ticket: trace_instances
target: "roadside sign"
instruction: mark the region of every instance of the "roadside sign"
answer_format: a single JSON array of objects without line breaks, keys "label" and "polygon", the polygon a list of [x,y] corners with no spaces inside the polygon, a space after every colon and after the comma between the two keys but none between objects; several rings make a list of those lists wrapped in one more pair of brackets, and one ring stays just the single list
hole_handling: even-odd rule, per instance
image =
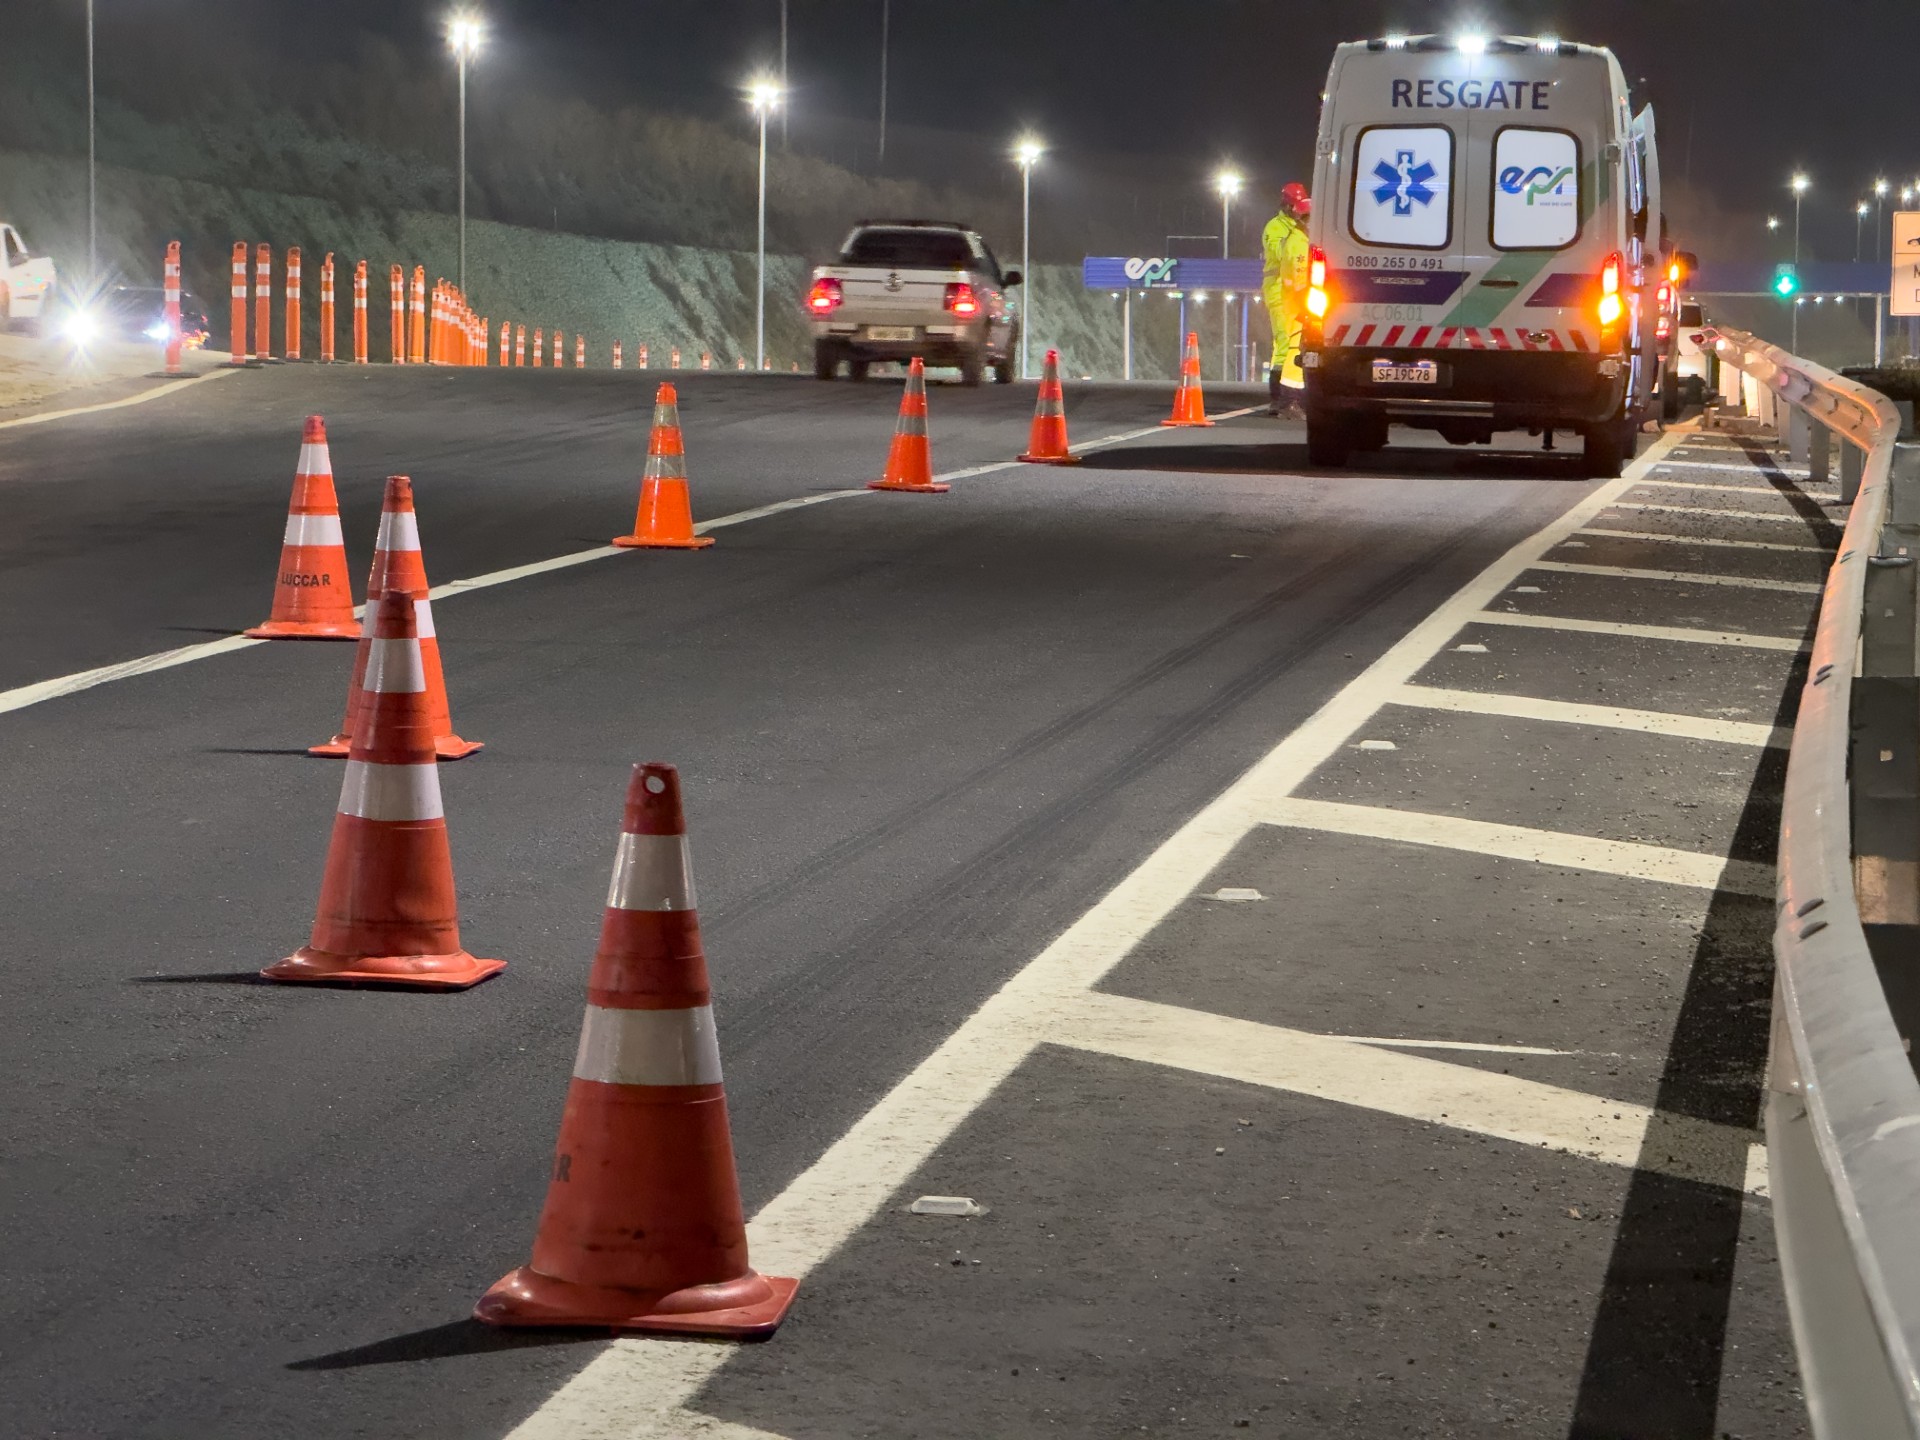
[{"label": "roadside sign", "polygon": [[1894,316],[1920,316],[1920,211],[1896,211],[1892,217],[1892,265],[1889,313]]}]

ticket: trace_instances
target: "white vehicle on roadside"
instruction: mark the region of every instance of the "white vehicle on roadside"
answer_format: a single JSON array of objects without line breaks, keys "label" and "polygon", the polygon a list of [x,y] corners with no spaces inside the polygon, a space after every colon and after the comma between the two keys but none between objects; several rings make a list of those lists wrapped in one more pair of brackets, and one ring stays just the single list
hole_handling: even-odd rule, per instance
[{"label": "white vehicle on roadside", "polygon": [[47,313],[54,291],[57,277],[54,262],[50,257],[32,255],[17,228],[0,221],[0,331],[22,323],[36,328]]},{"label": "white vehicle on roadside", "polygon": [[1651,107],[1634,116],[1620,63],[1606,48],[1543,38],[1399,36],[1338,45],[1327,82],[1316,148],[1304,356],[1309,449],[1315,464],[1334,465],[1386,443],[1390,423],[1435,430],[1453,444],[1487,443],[1498,430],[1569,431],[1582,436],[1589,473],[1614,476],[1632,456],[1659,377],[1650,301],[1653,261],[1662,251],[1659,173]]}]

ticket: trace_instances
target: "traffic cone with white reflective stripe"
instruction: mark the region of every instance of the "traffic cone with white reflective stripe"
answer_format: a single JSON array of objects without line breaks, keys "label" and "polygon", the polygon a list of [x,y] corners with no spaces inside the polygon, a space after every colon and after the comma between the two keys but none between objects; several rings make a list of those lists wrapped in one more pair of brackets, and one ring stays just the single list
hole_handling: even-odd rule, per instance
[{"label": "traffic cone with white reflective stripe", "polygon": [[600,940],[589,979],[588,1002],[546,1198],[529,1263],[498,1281],[476,1305],[475,1318],[494,1325],[586,1327],[740,1338],[765,1337],[781,1324],[798,1284],[751,1270],[696,908],[677,771],[667,764],[643,764],[633,770]]},{"label": "traffic cone with white reflective stripe", "polygon": [[275,981],[352,983],[439,990],[467,988],[505,969],[504,961],[476,958],[461,947],[453,873],[426,695],[426,676],[416,629],[414,595],[393,589],[377,604],[364,684],[364,703],[346,769],[309,945],[260,972]]},{"label": "traffic cone with white reflective stripe", "polygon": [[337,500],[323,418],[317,415],[307,417],[283,540],[283,549],[270,619],[244,633],[258,639],[356,639],[362,627],[353,617],[353,604]]},{"label": "traffic cone with white reflective stripe", "polygon": [[442,662],[421,551],[410,477],[392,475],[387,479],[381,520],[368,585],[367,602],[341,729],[331,740],[309,748],[308,754],[332,759],[347,756],[365,704],[364,678],[373,640],[373,629],[378,603],[391,590],[415,596],[416,628],[426,680],[426,701],[440,760],[460,759],[483,748],[483,743],[466,740],[452,730]]},{"label": "traffic cone with white reflective stripe", "polygon": [[1022,462],[1064,465],[1081,463],[1082,458],[1070,452],[1060,375],[1058,349],[1049,349],[1046,353],[1034,416],[1032,421],[1028,451],[1017,457]]},{"label": "traffic cone with white reflective stripe", "polygon": [[1215,423],[1206,417],[1201,379],[1200,359],[1197,332],[1189,332],[1182,362],[1179,383],[1170,417],[1160,422],[1162,426],[1172,427],[1189,426],[1210,426]]},{"label": "traffic cone with white reflective stripe", "polygon": [[927,424],[927,402],[922,359],[914,357],[911,362],[883,477],[867,484],[870,489],[937,493],[946,491],[951,487],[932,478]]},{"label": "traffic cone with white reflective stripe", "polygon": [[677,391],[669,381],[658,386],[647,457],[633,533],[613,538],[612,545],[631,548],[704,548],[713,544],[713,538],[694,534],[684,453],[684,442],[677,414]]}]

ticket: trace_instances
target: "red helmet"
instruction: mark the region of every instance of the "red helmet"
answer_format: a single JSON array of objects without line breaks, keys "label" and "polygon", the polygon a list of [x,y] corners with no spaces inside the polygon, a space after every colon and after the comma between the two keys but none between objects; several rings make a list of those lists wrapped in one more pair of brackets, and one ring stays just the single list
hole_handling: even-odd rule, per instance
[{"label": "red helmet", "polygon": [[1310,216],[1312,205],[1311,199],[1304,186],[1297,182],[1289,182],[1282,190],[1283,205],[1297,215],[1303,217]]}]

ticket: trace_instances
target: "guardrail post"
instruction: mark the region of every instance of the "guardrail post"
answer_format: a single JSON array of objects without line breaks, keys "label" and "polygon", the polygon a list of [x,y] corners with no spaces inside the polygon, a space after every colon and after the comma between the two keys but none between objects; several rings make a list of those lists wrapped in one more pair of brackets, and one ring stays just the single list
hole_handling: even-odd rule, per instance
[{"label": "guardrail post", "polygon": [[1786,407],[1786,422],[1783,435],[1792,462],[1799,465],[1808,465],[1811,459],[1811,433],[1812,423],[1809,416],[1799,406],[1788,403]]},{"label": "guardrail post", "polygon": [[1827,483],[1831,474],[1832,434],[1826,425],[1808,417],[1809,483]]}]

